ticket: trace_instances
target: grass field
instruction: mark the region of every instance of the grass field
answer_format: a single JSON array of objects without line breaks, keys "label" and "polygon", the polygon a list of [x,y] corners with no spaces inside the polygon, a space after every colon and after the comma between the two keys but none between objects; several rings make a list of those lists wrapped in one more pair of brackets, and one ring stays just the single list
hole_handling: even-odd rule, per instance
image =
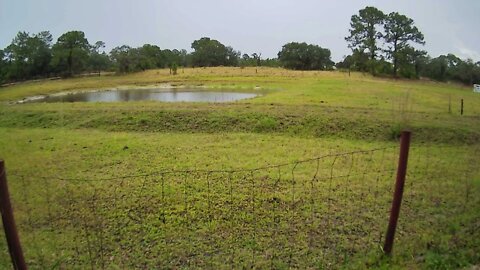
[{"label": "grass field", "polygon": [[[292,71],[264,68],[197,68],[180,70],[177,76],[169,75],[168,70],[153,70],[134,74],[33,82],[0,88],[0,157],[6,160],[15,212],[28,263],[34,268],[281,268],[458,268],[479,264],[480,176],[478,168],[480,136],[480,95],[472,93],[470,88],[434,82],[381,79],[358,73]],[[48,103],[13,104],[18,100],[30,96],[68,91],[159,85],[163,84],[249,91],[259,88],[269,90],[265,96],[226,104],[138,102],[118,103]],[[397,139],[402,128],[413,130],[413,144],[404,203],[393,258],[381,257],[381,237],[386,228],[398,145]],[[0,265],[7,267],[10,260],[3,241]],[[247,170],[276,164],[286,164],[278,169]],[[460,115],[460,98],[464,100],[464,115]],[[174,170],[172,174],[158,173]]]}]

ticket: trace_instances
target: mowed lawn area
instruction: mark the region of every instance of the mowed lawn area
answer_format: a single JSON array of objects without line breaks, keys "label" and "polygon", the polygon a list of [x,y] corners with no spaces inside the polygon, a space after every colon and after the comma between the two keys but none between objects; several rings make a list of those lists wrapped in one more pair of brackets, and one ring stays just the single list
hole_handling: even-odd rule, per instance
[{"label": "mowed lawn area", "polygon": [[[340,72],[292,71],[276,68],[222,68],[179,69],[177,75],[170,75],[168,70],[154,70],[124,75],[109,75],[21,83],[0,88],[0,158],[5,160],[14,209],[27,262],[34,269],[105,268],[109,269],[150,268],[196,269],[253,268],[300,269],[315,268],[460,268],[480,263],[480,96],[469,87],[437,82],[376,78],[366,74]],[[168,103],[148,101],[115,103],[16,103],[27,97],[73,91],[166,86],[214,91],[260,92],[262,96],[230,103]],[[383,258],[381,249],[388,219],[398,154],[398,139],[402,129],[412,130],[412,148],[404,200],[393,256]],[[1,240],[0,266],[10,267],[6,243]],[[460,103],[463,98],[464,113],[460,116]]]}]

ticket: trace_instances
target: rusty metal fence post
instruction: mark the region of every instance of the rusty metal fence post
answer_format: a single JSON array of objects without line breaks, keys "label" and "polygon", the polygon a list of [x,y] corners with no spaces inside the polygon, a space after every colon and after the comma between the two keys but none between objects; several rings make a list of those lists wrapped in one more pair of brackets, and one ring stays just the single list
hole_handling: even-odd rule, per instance
[{"label": "rusty metal fence post", "polygon": [[7,182],[5,165],[3,160],[0,160],[0,210],[7,242],[8,247],[14,269],[18,270],[22,270],[27,269],[19,239],[18,234],[16,227],[11,204],[10,199]]},{"label": "rusty metal fence post", "polygon": [[397,170],[397,174],[393,199],[390,213],[390,217],[383,250],[385,254],[390,255],[392,251],[395,233],[401,205],[404,187],[408,158],[410,142],[411,135],[411,131],[402,131],[401,136],[400,148],[399,161]]}]

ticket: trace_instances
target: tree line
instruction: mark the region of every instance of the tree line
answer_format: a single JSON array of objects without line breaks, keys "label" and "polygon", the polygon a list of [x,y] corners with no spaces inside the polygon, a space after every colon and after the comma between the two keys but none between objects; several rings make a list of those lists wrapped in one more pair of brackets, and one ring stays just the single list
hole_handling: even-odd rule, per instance
[{"label": "tree line", "polygon": [[368,72],[374,75],[390,75],[394,77],[415,78],[424,77],[439,81],[453,80],[466,84],[472,84],[480,81],[480,62],[475,63],[472,59],[463,60],[453,54],[441,55],[435,58],[430,57],[426,51],[415,48],[425,44],[424,36],[416,26],[413,20],[404,15],[394,12],[387,14],[374,7],[366,7],[351,17],[349,35],[345,39],[352,50],[352,54],[347,56],[341,61],[336,64],[337,68],[347,69],[357,71]]},{"label": "tree line", "polygon": [[44,31],[37,34],[32,34],[25,32],[19,32],[8,46],[0,51],[0,83],[4,83],[56,76],[67,77],[87,72],[115,71],[119,73],[126,73],[158,68],[170,68],[173,72],[179,67],[247,66],[280,66],[278,59],[262,59],[260,54],[254,53],[250,55],[241,53],[226,45],[216,40],[205,37],[194,41],[191,46],[194,52],[189,53],[185,50],[169,49],[162,49],[156,45],[148,44],[135,48],[125,45],[113,48],[108,54],[104,51],[105,43],[100,41],[90,44],[83,31],[70,31],[61,35],[54,44],[50,31]]},{"label": "tree line", "polygon": [[61,35],[54,44],[51,32],[45,31],[35,34],[20,31],[8,46],[0,51],[0,84],[5,83],[40,78],[60,76],[67,77],[88,72],[115,71],[119,73],[126,73],[158,68],[170,68],[174,75],[178,67],[249,66],[258,66],[283,67],[296,70],[320,70],[345,69],[386,76],[413,78],[427,77],[439,81],[453,80],[468,84],[480,81],[480,63],[472,60],[463,60],[452,54],[431,58],[426,51],[415,48],[425,44],[424,37],[411,18],[396,12],[387,14],[374,7],[366,7],[351,17],[349,35],[345,38],[352,53],[336,64],[331,59],[331,51],[314,44],[291,42],[283,45],[276,58],[262,58],[261,53],[243,54],[229,46],[224,45],[220,41],[206,37],[193,41],[191,45],[192,51],[173,49],[162,49],[156,45],[148,44],[135,48],[125,45],[115,47],[108,53],[104,51],[105,43],[101,41],[90,44],[83,31],[70,31]]},{"label": "tree line", "polygon": [[148,44],[135,48],[125,45],[113,48],[108,54],[104,51],[105,43],[100,40],[91,45],[82,31],[70,31],[61,35],[54,44],[50,32],[44,31],[37,34],[30,34],[26,32],[19,32],[8,46],[0,52],[0,83],[20,81],[24,80],[57,76],[67,77],[87,72],[115,71],[121,73],[141,71],[158,68],[170,68],[175,74],[177,67],[252,66],[263,66],[276,67],[283,66],[287,68],[301,70],[328,70],[333,68],[334,64],[330,59],[331,55],[330,50],[322,48],[316,45],[292,42],[284,45],[278,54],[278,58],[262,58],[261,53],[243,54],[217,40],[206,37],[193,41],[191,45],[193,52],[189,53],[185,50],[169,49],[162,49],[156,45]]}]

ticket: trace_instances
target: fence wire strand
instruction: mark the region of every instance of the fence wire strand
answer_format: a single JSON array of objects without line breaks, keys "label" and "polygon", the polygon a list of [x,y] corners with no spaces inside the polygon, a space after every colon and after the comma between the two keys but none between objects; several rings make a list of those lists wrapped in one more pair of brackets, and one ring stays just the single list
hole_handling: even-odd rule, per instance
[{"label": "fence wire strand", "polygon": [[[55,265],[65,268],[75,267],[96,269],[115,268],[233,268],[337,268],[356,258],[380,251],[387,222],[398,156],[396,146],[340,153],[333,153],[315,158],[253,168],[209,170],[195,169],[166,170],[113,177],[70,177],[9,174],[18,184],[14,196],[19,226],[24,236],[28,236],[27,255],[30,264],[39,268],[48,268]],[[457,153],[470,162],[442,159],[441,154],[447,149],[422,146],[411,150],[405,198],[401,219],[406,221],[399,228],[399,236],[415,235],[417,229],[428,230],[428,226],[440,226],[445,223],[448,216],[456,214],[459,207],[464,213],[469,205],[478,201],[479,190],[470,179],[478,177],[477,158],[470,153]],[[448,162],[458,164],[458,171],[449,166]],[[440,197],[453,188],[448,196]],[[440,208],[447,203],[450,208]],[[418,247],[411,243],[413,251]],[[414,226],[408,223],[417,220]],[[418,211],[423,207],[429,211]]]}]

